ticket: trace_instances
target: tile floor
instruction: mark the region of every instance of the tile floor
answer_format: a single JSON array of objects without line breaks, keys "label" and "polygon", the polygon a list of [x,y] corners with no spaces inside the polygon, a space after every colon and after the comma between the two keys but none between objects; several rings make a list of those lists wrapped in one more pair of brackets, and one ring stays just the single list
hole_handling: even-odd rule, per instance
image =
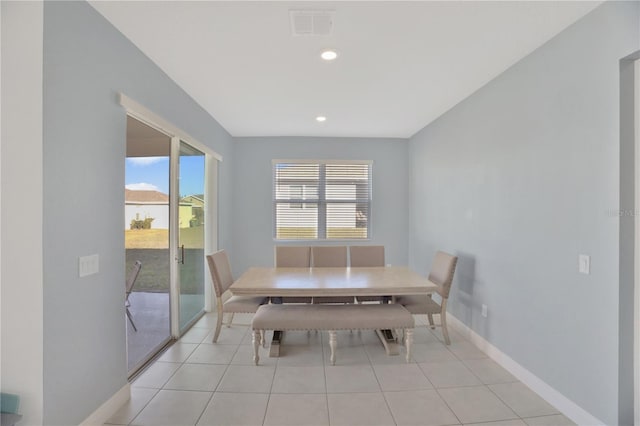
[{"label": "tile floor", "polygon": [[[223,329],[217,344],[210,343],[216,317],[208,313],[179,341],[170,348],[132,384],[132,399],[106,423],[120,425],[457,425],[569,425],[574,424],[458,334],[452,333],[452,346],[443,345],[440,329],[416,328],[413,361],[407,364],[403,355],[389,357],[373,332],[339,332],[336,366],[329,365],[328,335],[324,333],[288,332],[284,339],[280,358],[269,358],[267,349],[261,349],[261,365],[253,366],[251,339],[247,326],[237,325]],[[250,316],[236,315],[234,322],[249,324]]]}]

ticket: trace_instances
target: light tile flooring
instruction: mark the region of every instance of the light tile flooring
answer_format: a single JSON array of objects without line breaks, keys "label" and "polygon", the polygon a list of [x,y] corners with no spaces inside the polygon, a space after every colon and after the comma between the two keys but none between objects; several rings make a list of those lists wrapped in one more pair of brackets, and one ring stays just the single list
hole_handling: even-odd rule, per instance
[{"label": "light tile flooring", "polygon": [[[369,331],[339,333],[336,366],[329,365],[328,335],[324,333],[288,332],[284,339],[280,358],[269,358],[267,349],[261,349],[260,366],[253,366],[251,334],[246,326],[223,327],[218,344],[211,343],[215,317],[208,313],[178,342],[170,348],[132,384],[132,399],[109,420],[107,424],[128,425],[455,425],[459,424],[522,425],[572,425],[569,420],[458,334],[452,333],[452,345],[443,345],[440,329],[429,330],[418,317],[412,363],[405,363],[404,355],[388,357],[374,333]],[[234,322],[249,324],[251,316],[236,315]]]}]

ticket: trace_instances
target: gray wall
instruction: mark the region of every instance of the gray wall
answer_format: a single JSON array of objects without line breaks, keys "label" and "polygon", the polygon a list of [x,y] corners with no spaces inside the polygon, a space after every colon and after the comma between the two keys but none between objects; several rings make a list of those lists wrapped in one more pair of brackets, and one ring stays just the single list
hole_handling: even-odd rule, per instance
[{"label": "gray wall", "polygon": [[[125,275],[123,226],[125,137],[126,119],[124,109],[117,104],[117,92],[121,91],[221,154],[225,158],[220,168],[220,245],[231,245],[230,227],[232,140],[222,127],[88,4],[83,2],[45,2],[44,11],[44,351],[44,423],[48,425],[61,424],[78,424],[127,383],[123,279]],[[80,279],[77,270],[78,255],[100,254],[100,273]]]},{"label": "gray wall", "polygon": [[[43,61],[43,4],[39,2],[21,2],[1,1],[0,5],[1,53],[1,155],[0,222],[1,234],[0,288],[1,294],[0,321],[1,351],[0,378],[2,392],[21,395],[22,424],[30,425],[42,424],[43,368],[43,263],[42,255],[43,187],[42,163],[43,143],[42,113],[43,99],[42,77]],[[25,204],[25,193],[29,198]]]},{"label": "gray wall", "polygon": [[[372,173],[372,229],[370,241],[359,244],[384,244],[387,263],[398,264],[407,264],[407,234],[408,228],[406,207],[408,202],[407,195],[407,141],[403,139],[312,138],[306,137],[266,137],[262,138],[236,138],[235,155],[238,160],[234,164],[234,194],[233,199],[234,221],[234,245],[233,268],[235,277],[250,266],[273,266],[273,247],[276,243],[273,238],[272,190],[272,159],[336,159],[373,160]],[[345,242],[328,241],[309,244],[345,244]]]},{"label": "gray wall", "polygon": [[[410,172],[410,264],[423,272],[437,248],[459,254],[459,268],[452,292],[450,311],[500,350],[606,424],[618,424],[618,391],[619,217],[609,212],[620,207],[619,60],[639,49],[639,2],[607,2],[412,137],[409,144]],[[578,274],[578,253],[591,255],[591,275]],[[479,315],[482,303],[489,305],[487,319]]]}]

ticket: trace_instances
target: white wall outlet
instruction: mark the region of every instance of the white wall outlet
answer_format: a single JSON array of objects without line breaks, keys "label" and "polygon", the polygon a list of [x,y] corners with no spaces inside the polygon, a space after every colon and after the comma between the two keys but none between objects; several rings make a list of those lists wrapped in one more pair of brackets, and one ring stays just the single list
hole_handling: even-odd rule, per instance
[{"label": "white wall outlet", "polygon": [[79,269],[79,277],[84,277],[90,275],[95,274],[99,272],[99,257],[98,253],[93,255],[83,256],[79,257],[78,267]]},{"label": "white wall outlet", "polygon": [[590,274],[590,256],[588,255],[580,254],[579,257],[579,272],[585,274]]},{"label": "white wall outlet", "polygon": [[488,315],[488,308],[486,304],[482,304],[482,308],[481,315],[486,318]]}]

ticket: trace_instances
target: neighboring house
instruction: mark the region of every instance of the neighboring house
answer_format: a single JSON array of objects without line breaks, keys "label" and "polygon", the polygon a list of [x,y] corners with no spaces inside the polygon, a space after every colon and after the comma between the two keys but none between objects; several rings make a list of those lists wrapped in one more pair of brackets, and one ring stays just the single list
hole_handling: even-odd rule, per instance
[{"label": "neighboring house", "polygon": [[180,210],[179,215],[180,221],[179,225],[181,228],[199,226],[204,224],[204,194],[195,194],[181,198],[180,203]]},{"label": "neighboring house", "polygon": [[151,225],[152,229],[169,229],[169,195],[160,192],[149,190],[133,190],[125,189],[125,230],[130,230],[131,220],[143,220],[147,218],[153,218]]}]

